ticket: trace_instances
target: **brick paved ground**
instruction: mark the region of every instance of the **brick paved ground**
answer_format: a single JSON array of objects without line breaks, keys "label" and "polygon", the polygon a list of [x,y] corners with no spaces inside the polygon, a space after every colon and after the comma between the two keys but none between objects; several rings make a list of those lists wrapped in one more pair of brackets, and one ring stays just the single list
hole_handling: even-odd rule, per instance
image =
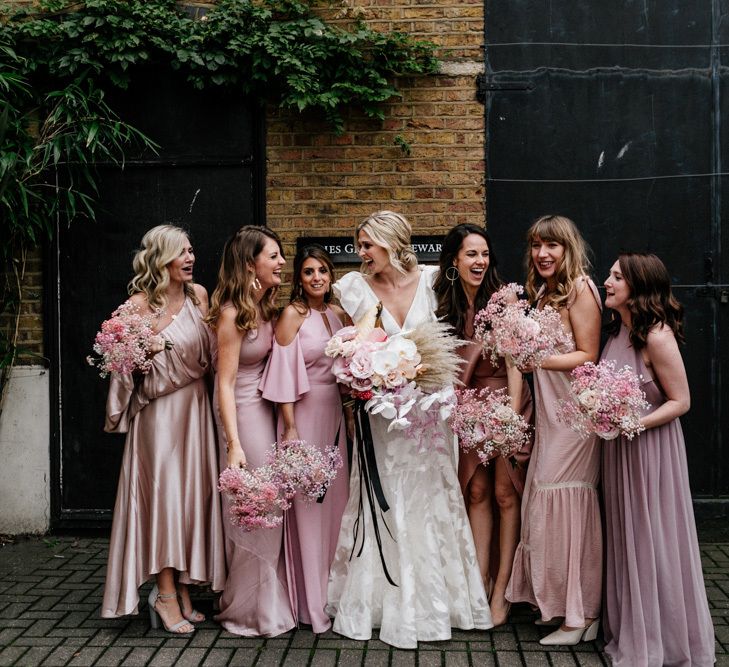
[{"label": "brick paved ground", "polygon": [[[105,571],[107,540],[101,539],[50,538],[19,541],[0,548],[0,665],[89,665],[100,666],[127,665],[233,665],[267,667],[276,665],[321,667],[388,666],[429,666],[608,665],[599,641],[572,648],[563,647],[547,650],[538,644],[539,637],[547,631],[532,625],[533,614],[520,606],[513,612],[511,623],[492,632],[455,631],[451,641],[422,644],[417,651],[396,650],[375,639],[365,642],[351,641],[330,632],[316,637],[310,630],[301,629],[273,639],[245,639],[229,634],[211,621],[202,624],[192,638],[173,638],[163,632],[150,630],[144,607],[139,617],[104,621],[98,615]],[[729,543],[702,545],[705,579],[716,631],[717,667],[729,667]],[[199,606],[206,612],[212,609],[209,595]]]}]

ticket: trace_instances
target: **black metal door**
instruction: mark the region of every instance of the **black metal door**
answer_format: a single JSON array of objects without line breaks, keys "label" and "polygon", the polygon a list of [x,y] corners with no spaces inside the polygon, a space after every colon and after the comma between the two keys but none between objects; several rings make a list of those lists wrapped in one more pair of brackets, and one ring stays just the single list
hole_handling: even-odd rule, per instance
[{"label": "black metal door", "polygon": [[727,378],[726,342],[729,308],[729,276],[721,255],[721,238],[729,219],[729,142],[724,134],[729,126],[728,73],[720,64],[729,57],[729,9],[719,0],[696,3],[683,0],[650,0],[620,3],[563,0],[486,0],[486,75],[480,83],[487,117],[487,219],[509,278],[521,278],[525,230],[537,215],[560,212],[576,220],[595,253],[595,275],[600,285],[620,249],[651,250],[663,258],[671,272],[677,296],[685,306],[688,342],[683,351],[692,391],[693,407],[684,420],[692,488],[696,497],[715,500],[729,493],[729,443],[727,439],[727,410],[723,407],[722,377]]},{"label": "black metal door", "polygon": [[136,75],[130,90],[115,94],[111,107],[161,145],[159,153],[131,156],[123,170],[99,164],[100,191],[97,222],[80,222],[59,230],[55,252],[57,262],[47,289],[51,298],[52,360],[55,371],[53,417],[53,524],[68,528],[108,518],[114,502],[124,437],[102,432],[107,385],[85,361],[100,323],[126,296],[126,284],[131,277],[131,259],[145,230],[167,221],[188,229],[196,252],[195,280],[213,291],[224,240],[243,223],[263,223],[263,133],[259,122],[262,115],[242,99],[210,91],[195,91],[179,79],[146,70]]}]

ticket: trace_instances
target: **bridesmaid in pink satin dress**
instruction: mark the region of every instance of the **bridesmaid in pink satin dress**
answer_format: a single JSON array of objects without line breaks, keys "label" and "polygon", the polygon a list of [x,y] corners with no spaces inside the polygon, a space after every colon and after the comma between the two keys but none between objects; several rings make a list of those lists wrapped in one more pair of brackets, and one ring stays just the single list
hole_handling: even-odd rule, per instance
[{"label": "bridesmaid in pink satin dress", "polygon": [[598,631],[602,584],[602,528],[597,488],[600,470],[600,446],[596,436],[582,436],[556,418],[556,404],[561,399],[570,400],[569,371],[586,362],[596,362],[599,352],[601,316],[601,303],[597,289],[587,274],[589,266],[585,243],[573,222],[562,216],[550,215],[538,219],[527,232],[528,258],[527,294],[541,307],[551,305],[559,312],[565,329],[572,334],[572,342],[564,350],[545,359],[541,367],[534,370],[535,400],[535,439],[526,480],[522,508],[522,531],[506,596],[512,602],[525,601],[540,608],[541,617],[536,624],[562,623],[559,628],[539,641],[543,645],[571,645],[595,639]]},{"label": "bridesmaid in pink satin dress", "polygon": [[[497,366],[482,356],[482,346],[473,340],[475,314],[487,305],[489,297],[503,285],[497,271],[497,263],[489,236],[483,228],[472,224],[461,224],[452,228],[444,239],[440,259],[440,272],[433,286],[438,299],[437,315],[453,326],[457,335],[469,342],[458,350],[465,361],[459,380],[468,388],[496,390],[507,389],[514,409],[522,414],[528,422],[532,417],[532,402],[530,390],[517,367],[508,368],[504,359],[500,359]],[[483,465],[475,451],[465,452],[459,450],[458,474],[467,509],[485,589],[491,591],[490,600],[492,619],[495,627],[507,622],[511,605],[505,600],[505,591],[510,577],[514,555],[519,540],[521,499],[532,442],[516,454],[514,463],[497,456],[487,465]]]},{"label": "bridesmaid in pink satin dress", "polygon": [[345,315],[341,308],[330,304],[334,268],[327,253],[320,246],[307,246],[298,252],[294,261],[291,300],[277,323],[273,348],[261,385],[263,397],[279,404],[278,433],[280,440],[304,440],[325,450],[338,447],[343,464],[321,503],[302,500],[297,497],[286,514],[285,523],[289,584],[296,595],[296,610],[299,621],[311,625],[314,633],[323,633],[331,627],[331,621],[325,610],[329,569],[334,556],[342,516],[348,497],[346,431],[339,388],[331,371],[332,359],[324,355],[324,348],[334,332],[343,326]]},{"label": "bridesmaid in pink satin dress", "polygon": [[[160,225],[146,232],[133,263],[135,276],[129,285],[130,301],[137,305],[139,314],[150,317],[157,333],[151,370],[142,376],[113,374],[109,390],[105,431],[127,433],[114,513],[101,617],[110,618],[137,613],[139,586],[154,576],[156,583],[148,599],[149,609],[154,628],[159,616],[168,633],[188,635],[205,617],[192,607],[187,585],[209,583],[214,590],[221,590],[225,579],[225,568],[213,422],[205,378],[210,369],[209,332],[202,319],[207,310],[207,293],[203,287],[193,284],[194,253],[184,230],[170,225]],[[166,350],[165,341],[174,344]]]},{"label": "bridesmaid in pink satin dress", "polygon": [[[264,464],[267,453],[276,439],[273,405],[262,397],[258,388],[273,342],[273,318],[275,314],[275,294],[281,281],[281,269],[285,262],[279,238],[267,228],[249,225],[241,228],[225,245],[217,286],[212,296],[208,322],[215,331],[213,358],[217,371],[214,395],[214,409],[217,419],[221,466],[259,467]],[[283,526],[246,532],[230,523],[228,503],[224,498],[225,550],[229,573],[220,600],[220,611],[216,618],[229,632],[245,636],[275,636],[293,628],[295,624],[286,573],[283,545]]]}]

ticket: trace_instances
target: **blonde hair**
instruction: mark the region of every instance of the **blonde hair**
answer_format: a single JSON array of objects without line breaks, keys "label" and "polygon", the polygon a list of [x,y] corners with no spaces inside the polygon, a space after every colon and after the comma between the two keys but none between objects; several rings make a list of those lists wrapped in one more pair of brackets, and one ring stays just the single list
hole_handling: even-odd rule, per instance
[{"label": "blonde hair", "polygon": [[[355,228],[354,240],[356,248],[359,242],[357,237],[362,230],[369,235],[373,242],[387,251],[390,263],[398,271],[404,274],[417,265],[417,258],[411,246],[411,239],[412,229],[410,223],[403,215],[387,210],[383,210],[371,214]],[[367,268],[363,261],[360,270],[364,272]]]},{"label": "blonde hair", "polygon": [[[215,328],[223,305],[230,302],[236,310],[236,326],[240,331],[247,332],[257,327],[257,312],[256,303],[253,297],[253,287],[256,276],[251,269],[257,256],[262,252],[267,241],[272,238],[277,244],[283,257],[283,251],[279,237],[272,231],[265,227],[253,225],[247,225],[240,228],[225,244],[216,287],[212,295],[209,312],[205,320],[211,327]],[[270,287],[259,303],[263,321],[270,321],[276,313],[275,297],[278,287]]]},{"label": "blonde hair", "polygon": [[[173,225],[166,224],[156,226],[146,232],[141,241],[141,246],[133,258],[133,266],[134,276],[127,286],[129,295],[140,293],[144,294],[151,309],[163,309],[167,304],[167,298],[166,293],[170,283],[168,265],[179,257],[189,243],[189,238],[186,231]],[[192,283],[184,283],[185,294],[198,304]]]},{"label": "blonde hair", "polygon": [[591,266],[588,256],[589,249],[573,221],[565,216],[557,215],[546,215],[536,219],[527,232],[527,250],[525,260],[527,273],[526,290],[530,299],[535,301],[545,281],[538,274],[531,256],[531,245],[535,239],[557,242],[564,247],[564,254],[556,270],[556,289],[545,294],[545,304],[557,308],[565,308],[571,298],[578,279],[589,274]]}]

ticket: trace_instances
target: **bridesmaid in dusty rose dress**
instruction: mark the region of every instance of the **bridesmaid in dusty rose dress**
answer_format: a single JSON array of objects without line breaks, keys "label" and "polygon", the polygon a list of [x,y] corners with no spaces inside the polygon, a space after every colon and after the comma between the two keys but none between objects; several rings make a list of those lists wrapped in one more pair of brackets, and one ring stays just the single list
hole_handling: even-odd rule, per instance
[{"label": "bridesmaid in dusty rose dress", "polygon": [[[451,229],[444,239],[440,259],[440,272],[433,286],[438,299],[437,315],[453,326],[457,335],[469,342],[458,350],[465,361],[460,379],[466,387],[492,390],[507,389],[512,401],[512,407],[530,421],[532,416],[532,402],[528,384],[522,381],[522,373],[515,367],[508,367],[502,358],[497,366],[481,354],[481,345],[473,341],[475,314],[487,305],[490,296],[502,286],[490,238],[484,229],[472,224],[460,224]],[[510,608],[505,598],[505,590],[509,580],[515,551],[519,540],[521,497],[532,443],[517,453],[514,462],[498,457],[487,466],[483,465],[475,452],[459,452],[458,474],[467,509],[485,588],[491,591],[490,606],[494,627],[506,623]]]},{"label": "bridesmaid in dusty rose dress", "polygon": [[[217,286],[212,296],[208,322],[216,333],[213,349],[217,374],[214,395],[214,409],[218,425],[221,466],[259,467],[264,464],[267,453],[276,439],[273,405],[262,397],[258,388],[273,341],[273,319],[275,312],[275,294],[281,281],[281,270],[285,262],[280,242],[275,233],[264,227],[244,226],[225,244]],[[287,581],[283,548],[283,527],[246,532],[232,525],[228,518],[228,506],[224,499],[225,550],[229,574],[220,601],[220,613],[215,617],[229,632],[246,636],[274,636],[290,630],[295,624]]]},{"label": "bridesmaid in dusty rose dress", "polygon": [[[138,306],[139,314],[152,317],[158,336],[151,370],[143,376],[112,376],[107,406],[105,431],[127,433],[115,507],[101,616],[111,618],[137,612],[139,585],[156,576],[156,584],[148,600],[154,628],[159,614],[166,629],[175,634],[189,634],[205,616],[192,608],[187,584],[211,583],[213,590],[221,590],[225,579],[225,569],[213,423],[205,380],[209,367],[208,331],[202,319],[207,310],[206,289],[192,283],[194,254],[186,233],[177,227],[162,224],[146,233],[132,265],[136,274],[129,286],[130,300]],[[165,340],[174,344],[166,351]]]},{"label": "bridesmaid in dusty rose dress", "polygon": [[296,595],[296,610],[299,621],[311,625],[314,633],[324,633],[332,624],[325,610],[329,569],[334,556],[342,516],[348,497],[346,434],[339,388],[331,371],[332,359],[324,355],[324,348],[334,332],[343,326],[345,315],[341,308],[331,304],[331,286],[334,269],[328,254],[320,246],[307,246],[298,252],[294,261],[291,302],[284,310],[277,324],[274,345],[261,385],[264,398],[279,403],[278,435],[284,440],[302,439],[325,450],[338,447],[343,464],[321,503],[306,501],[295,497],[293,505],[286,515],[285,522],[289,584]]},{"label": "bridesmaid in dusty rose dress", "polygon": [[596,287],[587,275],[589,265],[584,242],[572,220],[561,216],[544,216],[536,221],[528,231],[528,273],[526,287],[530,298],[537,300],[538,307],[553,306],[560,312],[564,328],[572,334],[573,344],[561,353],[547,358],[541,367],[534,370],[535,400],[535,442],[526,479],[522,509],[522,531],[506,596],[512,602],[526,601],[538,607],[541,614],[540,625],[558,619],[562,626],[539,641],[544,645],[571,645],[596,638],[600,614],[602,578],[602,532],[597,485],[599,480],[600,450],[596,436],[583,437],[556,419],[556,401],[569,398],[568,373],[585,362],[596,362],[599,351],[601,304]]},{"label": "bridesmaid in dusty rose dress", "polygon": [[605,650],[615,667],[710,667],[715,661],[713,626],[705,590],[688,477],[685,447],[679,419],[690,407],[689,385],[677,342],[683,342],[682,308],[671,293],[670,275],[660,259],[653,254],[623,253],[611,268],[606,286],[606,306],[614,310],[610,328],[611,335],[601,357],[615,362],[616,366],[630,365],[643,379],[642,387],[651,406],[641,420],[646,430],[631,441],[621,438],[603,443],[602,487],[604,496],[606,531],[606,575],[604,613]]}]

